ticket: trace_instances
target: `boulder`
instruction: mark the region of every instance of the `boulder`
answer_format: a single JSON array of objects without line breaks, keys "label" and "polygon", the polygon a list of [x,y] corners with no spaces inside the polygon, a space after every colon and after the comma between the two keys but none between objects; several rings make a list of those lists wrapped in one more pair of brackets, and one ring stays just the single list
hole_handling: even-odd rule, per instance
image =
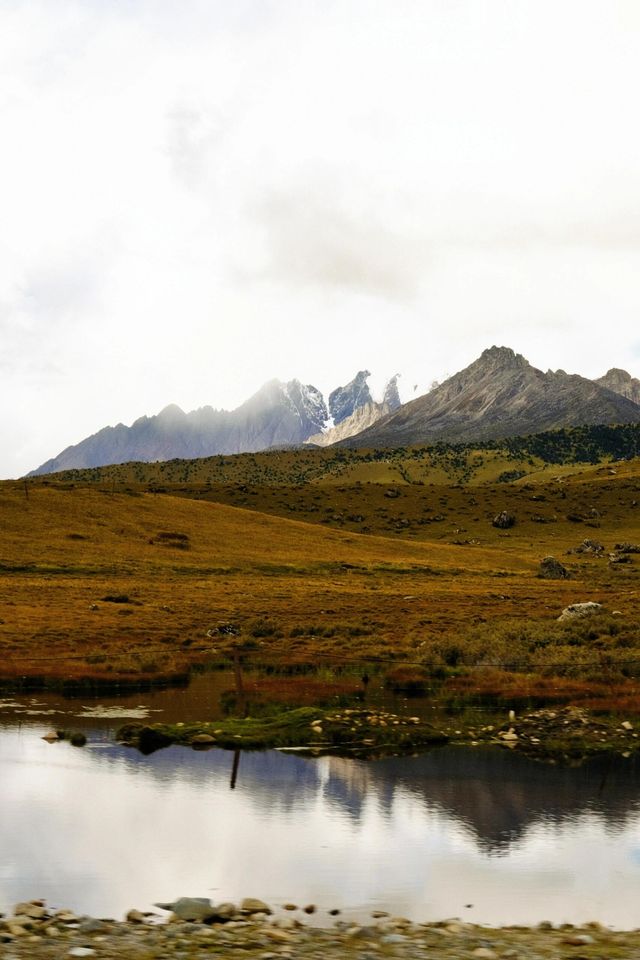
[{"label": "boulder", "polygon": [[[169,746],[173,742],[170,736],[161,731],[149,726],[143,726],[136,729],[137,739],[137,746],[141,753],[148,755],[159,749]],[[130,725],[131,729],[135,728],[135,725]]]},{"label": "boulder", "polygon": [[632,543],[626,542],[615,544],[615,552],[622,554],[636,554],[640,553],[640,545]]},{"label": "boulder", "polygon": [[592,615],[602,610],[602,604],[592,601],[575,603],[570,605],[562,611],[561,615],[557,618],[559,622],[567,621]]},{"label": "boulder", "polygon": [[586,553],[601,556],[605,548],[599,541],[587,538],[583,540],[580,545],[568,551],[570,553]]},{"label": "boulder", "polygon": [[129,910],[126,915],[126,921],[133,924],[141,924],[146,922],[146,918],[145,914],[138,910],[134,908]]},{"label": "boulder", "polygon": [[557,559],[552,556],[546,556],[540,563],[538,575],[540,578],[557,580],[570,578],[571,574]]},{"label": "boulder", "polygon": [[492,522],[493,526],[499,529],[508,529],[514,526],[516,522],[515,516],[507,511],[504,510],[495,516]]},{"label": "boulder", "polygon": [[272,912],[271,908],[262,900],[255,898],[244,898],[240,905],[241,912],[245,914],[251,914],[260,913],[271,914]]},{"label": "boulder", "polygon": [[238,908],[234,903],[228,902],[224,902],[213,907],[215,915],[212,919],[216,922],[218,921],[227,922],[236,919],[238,915]]},{"label": "boulder", "polygon": [[15,905],[13,911],[14,917],[24,917],[35,920],[39,920],[48,916],[48,912],[43,901],[35,900],[36,901],[23,902]]},{"label": "boulder", "polygon": [[183,897],[171,903],[158,903],[154,904],[161,909],[166,910],[170,910],[179,918],[186,921],[196,921],[205,922],[216,918],[216,909],[208,898],[197,898]]}]

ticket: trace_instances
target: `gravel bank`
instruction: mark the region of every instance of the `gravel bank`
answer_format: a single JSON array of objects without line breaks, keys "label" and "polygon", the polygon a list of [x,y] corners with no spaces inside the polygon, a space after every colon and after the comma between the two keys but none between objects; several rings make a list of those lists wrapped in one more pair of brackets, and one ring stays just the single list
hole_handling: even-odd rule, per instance
[{"label": "gravel bank", "polygon": [[[640,958],[640,930],[625,932],[611,931],[594,922],[582,927],[567,925],[557,928],[545,923],[533,928],[519,927],[489,928],[453,920],[432,923],[417,923],[376,912],[365,925],[328,917],[331,926],[316,926],[312,906],[307,907],[307,913],[291,904],[289,912],[273,916],[261,901],[245,900],[239,907],[225,903],[213,908],[210,902],[185,898],[170,906],[175,907],[167,922],[159,923],[157,917],[131,910],[125,921],[103,920],[79,916],[67,910],[49,911],[41,900],[16,905],[12,916],[0,920],[0,959],[5,960],[80,958],[119,960],[159,960],[164,957],[191,960],[246,957],[258,960],[350,958],[361,960],[389,957],[435,960],[500,960],[542,960],[569,957],[579,960],[591,958]],[[183,919],[200,914],[205,919]]]}]

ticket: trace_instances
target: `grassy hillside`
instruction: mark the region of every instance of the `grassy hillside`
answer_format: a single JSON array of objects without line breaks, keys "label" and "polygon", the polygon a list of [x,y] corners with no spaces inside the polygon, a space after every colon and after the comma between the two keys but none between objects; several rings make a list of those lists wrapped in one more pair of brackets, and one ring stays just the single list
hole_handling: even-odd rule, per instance
[{"label": "grassy hillside", "polygon": [[[631,458],[640,435],[637,427],[567,430],[493,445],[366,451],[302,450],[151,464],[136,463],[0,483],[0,677],[71,683],[138,683],[186,676],[189,670],[228,661],[239,644],[249,662],[267,672],[251,688],[272,703],[300,704],[357,695],[363,671],[382,674],[393,689],[430,689],[454,712],[480,697],[485,704],[575,703],[628,714],[640,714],[640,553],[620,553],[616,544],[640,544],[640,460]],[[584,620],[560,624],[556,618],[567,605],[588,599],[603,604],[600,612]],[[567,580],[541,579],[539,562],[550,554],[566,566]],[[492,522],[504,511],[512,518],[506,528]]]},{"label": "grassy hillside", "polygon": [[[283,640],[297,629],[303,637],[316,622],[335,628],[330,647],[342,645],[346,637],[367,638],[367,646],[385,649],[407,643],[401,623],[402,597],[413,590],[424,591],[425,582],[454,579],[459,559],[448,545],[435,547],[382,538],[357,536],[226,506],[161,495],[112,495],[86,488],[31,487],[28,498],[19,484],[4,484],[0,489],[0,510],[3,522],[0,556],[0,650],[5,673],[14,665],[22,672],[57,671],[63,658],[80,655],[85,659],[73,670],[153,672],[179,669],[216,645],[205,634],[217,624],[231,620],[248,635]],[[500,569],[501,557],[493,550],[479,552],[477,564],[489,573]],[[509,564],[524,575],[528,563],[514,560]],[[32,656],[44,665],[32,669]]]},{"label": "grassy hillside", "polygon": [[[617,465],[541,471],[535,483],[528,477],[512,483],[439,484],[310,483],[296,486],[182,483],[151,493],[148,484],[129,482],[127,492],[103,480],[67,482],[45,478],[0,484],[0,652],[3,675],[126,678],[169,676],[223,656],[234,642],[252,645],[252,659],[280,665],[325,662],[322,657],[388,661],[429,676],[446,676],[462,696],[466,671],[474,667],[474,688],[492,695],[507,688],[514,699],[523,690],[550,693],[549,683],[586,683],[582,694],[612,694],[638,702],[633,679],[640,670],[640,557],[628,555],[629,563],[610,565],[606,555],[620,541],[640,542],[640,463],[631,461]],[[604,604],[603,614],[577,625],[559,625],[555,619],[567,604],[590,599]],[[570,580],[550,581],[538,578],[539,561],[549,553],[559,558],[571,572]],[[602,542],[603,553],[567,553],[587,538]],[[493,527],[492,518],[504,509],[516,518],[509,530]]]},{"label": "grassy hillside", "polygon": [[427,447],[359,450],[306,448],[230,456],[222,455],[193,460],[176,460],[154,463],[129,463],[89,469],[64,471],[55,475],[56,481],[105,483],[113,485],[138,484],[162,486],[166,484],[223,484],[280,485],[295,486],[310,483],[460,483],[507,482],[512,475],[536,478],[546,469],[570,465],[575,468],[640,456],[640,425],[587,426],[500,441],[470,444],[448,444],[440,442]]}]

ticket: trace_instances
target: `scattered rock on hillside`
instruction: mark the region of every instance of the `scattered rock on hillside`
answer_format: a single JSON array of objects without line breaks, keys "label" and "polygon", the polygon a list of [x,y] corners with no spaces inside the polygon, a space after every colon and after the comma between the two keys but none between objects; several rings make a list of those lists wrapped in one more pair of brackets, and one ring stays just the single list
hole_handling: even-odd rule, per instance
[{"label": "scattered rock on hillside", "polygon": [[547,556],[541,561],[538,576],[541,578],[558,580],[571,578],[571,574],[569,570],[560,563],[557,559],[552,556]]},{"label": "scattered rock on hillside", "polygon": [[562,622],[591,615],[598,612],[602,609],[602,604],[592,601],[575,603],[570,605],[562,611],[561,615],[557,618],[559,622]]},{"label": "scattered rock on hillside", "polygon": [[567,551],[570,554],[574,554],[589,553],[597,556],[601,556],[606,548],[598,541],[591,539],[584,539],[580,545]]},{"label": "scattered rock on hillside", "polygon": [[493,526],[500,529],[507,529],[512,527],[515,525],[516,519],[514,515],[505,510],[504,510],[495,516],[492,522]]},{"label": "scattered rock on hillside", "polygon": [[623,543],[615,544],[614,548],[617,553],[622,554],[635,554],[640,553],[640,544],[634,544],[625,542]]},{"label": "scattered rock on hillside", "polygon": [[632,558],[628,554],[620,553],[609,553],[609,563],[613,565],[624,564],[628,564],[632,562]]}]

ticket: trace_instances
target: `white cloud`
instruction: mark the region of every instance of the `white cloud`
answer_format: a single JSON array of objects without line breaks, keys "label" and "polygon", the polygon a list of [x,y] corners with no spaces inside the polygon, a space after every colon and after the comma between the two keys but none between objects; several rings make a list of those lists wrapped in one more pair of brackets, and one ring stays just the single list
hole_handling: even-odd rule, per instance
[{"label": "white cloud", "polygon": [[4,443],[0,474],[21,473],[103,425],[153,412],[169,402],[234,406],[270,376],[296,376],[328,389],[366,365],[382,376],[399,370],[422,383],[456,370],[493,341],[515,346],[535,363],[595,375],[613,364],[637,369],[640,227],[640,137],[635,119],[640,15],[632,0],[499,0],[483,5],[471,0],[299,2],[96,2],[37,0],[0,6],[0,209],[1,429],[25,436],[23,449]]}]

